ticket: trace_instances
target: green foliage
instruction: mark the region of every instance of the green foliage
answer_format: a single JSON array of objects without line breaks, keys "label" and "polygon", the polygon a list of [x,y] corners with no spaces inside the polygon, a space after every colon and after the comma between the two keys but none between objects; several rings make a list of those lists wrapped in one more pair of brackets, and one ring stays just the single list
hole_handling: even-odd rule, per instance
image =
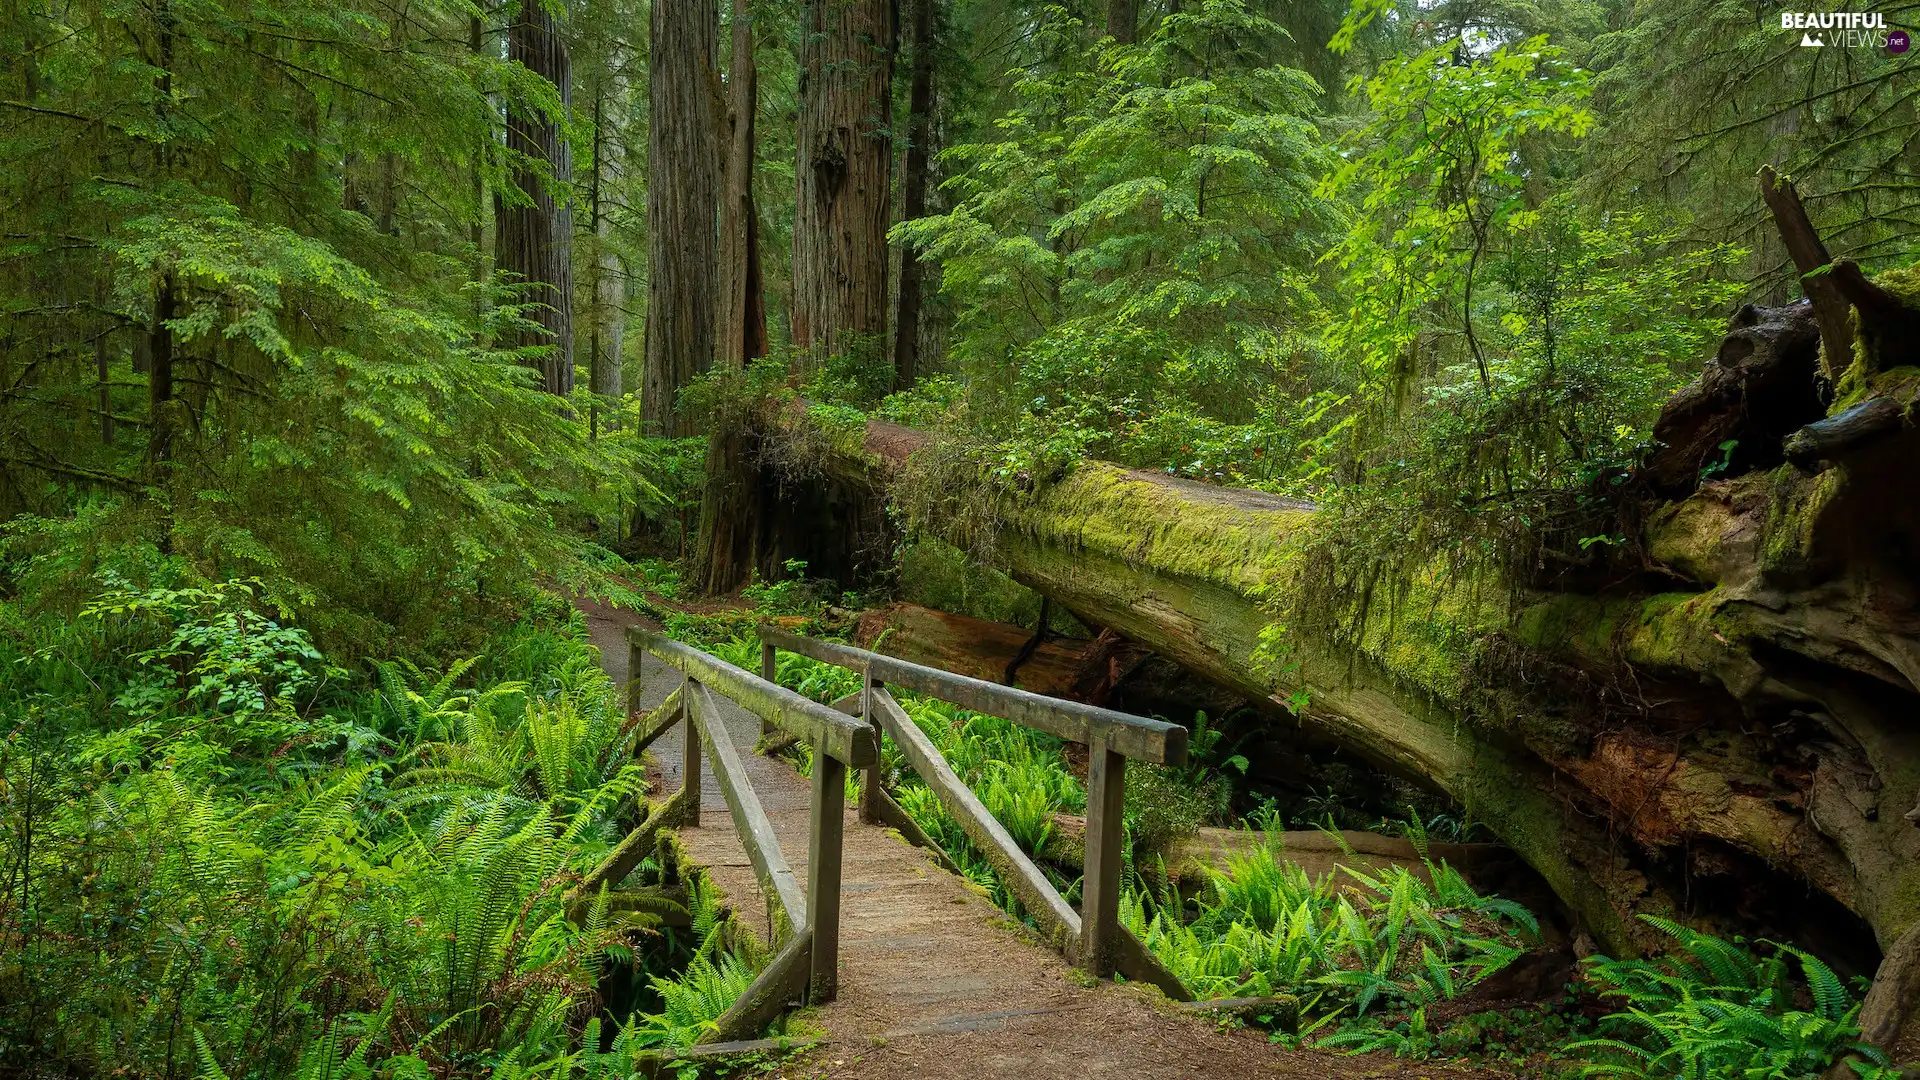
[{"label": "green foliage", "polygon": [[663,1005],[659,1012],[636,1014],[623,1028],[622,1035],[634,1048],[686,1048],[712,1033],[719,1019],[750,986],[769,957],[748,939],[744,947],[728,947],[728,940],[737,937],[724,917],[715,891],[698,875],[689,885],[689,907],[698,944],[690,963],[675,977],[654,975],[650,980]]},{"label": "green foliage", "polygon": [[1134,891],[1123,898],[1123,922],[1192,989],[1206,997],[1253,996],[1289,992],[1312,996],[1317,1010],[1349,1009],[1360,1017],[1375,1008],[1418,1009],[1455,997],[1514,959],[1539,932],[1531,913],[1508,900],[1480,896],[1446,863],[1427,863],[1430,882],[1401,866],[1371,874],[1342,867],[1346,878],[1310,879],[1298,865],[1287,860],[1276,835],[1231,858],[1224,870],[1210,871],[1197,916],[1187,921],[1177,897]]},{"label": "green foliage", "polygon": [[554,347],[518,345],[534,313],[520,285],[486,276],[469,225],[491,215],[481,183],[510,200],[497,105],[565,115],[550,83],[466,41],[469,5],[211,1],[147,5],[22,3],[0,18],[0,51],[23,60],[1,73],[0,203],[9,207],[9,243],[0,273],[0,365],[12,373],[0,419],[0,459],[9,474],[0,514],[31,512],[60,523],[85,510],[88,529],[15,535],[27,546],[68,544],[75,592],[91,592],[101,546],[150,542],[203,581],[252,580],[282,624],[297,616],[319,646],[340,658],[473,647],[458,629],[501,617],[526,602],[536,573],[592,590],[594,559],[573,528],[587,518],[616,518],[632,497],[653,498],[662,449],[629,428],[590,437],[590,409],[536,389],[529,364]]},{"label": "green foliage", "polygon": [[894,235],[942,263],[943,289],[959,306],[955,358],[976,384],[996,390],[970,420],[1014,441],[1015,452],[997,466],[1009,474],[1036,465],[1050,466],[1088,454],[1162,464],[1165,444],[1192,423],[1247,423],[1257,405],[1243,385],[1269,383],[1301,284],[1287,269],[1307,266],[1312,239],[1329,231],[1337,216],[1311,190],[1324,156],[1317,129],[1306,117],[1319,87],[1305,73],[1270,61],[1287,30],[1237,0],[1210,0],[1165,17],[1138,45],[1079,49],[1076,21],[1062,9],[1044,9],[1034,42],[1050,61],[1016,81],[1010,110],[996,119],[986,139],[954,146],[944,157],[961,171],[947,186],[955,204],[949,213],[899,225]]},{"label": "green foliage", "polygon": [[[77,621],[5,604],[0,656],[0,778],[9,797],[0,812],[0,871],[9,885],[0,896],[0,1056],[10,1063],[105,1073],[250,1076],[423,1075],[452,1068],[529,1068],[567,1054],[607,949],[623,948],[658,920],[644,905],[615,911],[604,897],[578,925],[568,920],[561,897],[569,880],[601,859],[617,835],[616,816],[641,783],[620,742],[621,706],[578,622],[521,627],[437,678],[402,663],[384,666],[377,689],[323,666],[304,634],[260,613],[252,587],[230,583],[202,588],[110,589]],[[460,688],[468,676],[511,668],[518,677]]]},{"label": "green foliage", "polygon": [[[1755,956],[1738,937],[1729,942],[1654,916],[1641,917],[1676,943],[1674,948],[1654,961],[1590,958],[1587,974],[1603,995],[1623,1001],[1626,1010],[1604,1018],[1605,1037],[1576,1042],[1570,1049],[1589,1053],[1594,1059],[1583,1074],[1697,1080],[1712,1076],[1791,1078],[1818,1076],[1842,1054],[1860,1054],[1871,1071],[1893,1071],[1883,1051],[1858,1041],[1858,1002],[1843,982],[1822,962],[1802,950],[1774,943],[1771,956]],[[1797,990],[1804,994],[1808,1004],[1799,1004]]]},{"label": "green foliage", "polygon": [[1375,395],[1404,381],[1414,371],[1415,351],[1432,308],[1456,312],[1483,389],[1492,388],[1486,358],[1474,335],[1474,273],[1488,256],[1496,233],[1514,228],[1513,217],[1525,208],[1525,174],[1516,151],[1528,139],[1549,134],[1580,136],[1591,126],[1592,118],[1577,102],[1587,93],[1584,77],[1541,37],[1495,48],[1472,63],[1457,63],[1459,51],[1475,42],[1443,41],[1420,53],[1386,62],[1363,86],[1371,111],[1367,122],[1348,138],[1343,162],[1324,182],[1326,194],[1358,193],[1356,222],[1332,257],[1342,272],[1342,291],[1349,315],[1330,326],[1328,344],[1359,365],[1362,388]]}]

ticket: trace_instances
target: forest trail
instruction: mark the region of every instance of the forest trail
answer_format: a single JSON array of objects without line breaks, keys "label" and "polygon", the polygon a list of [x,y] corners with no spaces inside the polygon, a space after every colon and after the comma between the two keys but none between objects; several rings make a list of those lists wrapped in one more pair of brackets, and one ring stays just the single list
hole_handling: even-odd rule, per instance
[{"label": "forest trail", "polygon": [[[1061,957],[1035,940],[978,892],[889,829],[860,823],[849,805],[845,831],[840,985],[837,1001],[809,1012],[805,1021],[824,1036],[824,1045],[785,1070],[785,1075],[872,1078],[1208,1077],[1362,1077],[1468,1075],[1460,1071],[1372,1056],[1357,1058],[1278,1049],[1255,1031],[1221,1029],[1209,1020],[1183,1013],[1150,988],[1107,982],[1084,986]],[[783,760],[754,754],[760,721],[716,694],[725,721],[796,875],[805,882],[810,784]],[[765,941],[770,931],[766,906],[710,768],[703,769],[702,823],[680,831],[686,850]],[[604,668],[623,687],[629,680],[625,627],[645,623],[631,612],[581,602]],[[654,743],[654,791],[676,790],[682,773],[683,738],[677,729]],[[680,683],[678,672],[650,660],[642,671],[642,707],[656,706]]]}]

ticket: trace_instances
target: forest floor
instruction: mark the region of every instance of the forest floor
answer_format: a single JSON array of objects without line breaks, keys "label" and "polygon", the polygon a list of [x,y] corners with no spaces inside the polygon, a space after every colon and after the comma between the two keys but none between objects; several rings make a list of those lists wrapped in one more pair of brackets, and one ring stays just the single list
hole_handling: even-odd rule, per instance
[{"label": "forest floor", "polygon": [[[791,1029],[817,1034],[823,1042],[779,1071],[789,1077],[881,1078],[1204,1077],[1220,1080],[1276,1076],[1363,1080],[1391,1077],[1469,1077],[1493,1074],[1371,1055],[1359,1057],[1280,1049],[1258,1031],[1228,1029],[1180,1011],[1157,992],[1143,986],[1086,981],[960,877],[947,872],[890,829],[860,824],[850,807],[845,831],[840,987],[838,1000],[795,1017]],[[760,731],[758,720],[721,698],[728,727],[795,873],[804,881],[810,785],[786,761],[753,753]],[[702,824],[681,831],[689,857],[701,864],[748,924],[767,934],[766,908],[709,767],[703,771]],[[628,611],[581,603],[607,672],[623,687],[629,678],[624,629],[647,621]],[[655,744],[652,777],[656,792],[679,788],[684,740],[674,731]],[[642,706],[658,704],[680,681],[665,665],[646,664],[642,673]]]}]

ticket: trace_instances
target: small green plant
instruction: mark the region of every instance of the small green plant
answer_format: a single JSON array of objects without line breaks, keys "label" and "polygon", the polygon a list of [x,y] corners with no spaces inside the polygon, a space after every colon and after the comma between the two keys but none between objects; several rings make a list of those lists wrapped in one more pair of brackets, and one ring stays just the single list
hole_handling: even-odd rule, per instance
[{"label": "small green plant", "polygon": [[825,606],[831,583],[813,582],[806,578],[807,563],[800,559],[788,559],[783,563],[787,576],[775,582],[763,582],[756,573],[753,581],[742,588],[741,597],[759,613],[765,615],[817,615]]},{"label": "small green plant", "polygon": [[[1587,974],[1603,995],[1621,1000],[1627,1008],[1603,1019],[1603,1037],[1576,1042],[1568,1049],[1589,1054],[1594,1060],[1583,1068],[1583,1075],[1693,1080],[1711,1077],[1792,1078],[1816,1076],[1844,1054],[1863,1058],[1865,1075],[1892,1067],[1883,1051],[1859,1041],[1857,998],[1826,964],[1798,948],[1770,941],[1771,955],[1757,955],[1739,938],[1726,940],[1645,914],[1641,919],[1674,941],[1676,948],[1654,960],[1589,959]],[[1802,1007],[1797,999],[1802,990],[1811,1007]]]},{"label": "small green plant", "polygon": [[1123,920],[1193,990],[1207,997],[1255,996],[1284,992],[1319,995],[1316,1008],[1346,1010],[1363,1017],[1378,1005],[1414,1010],[1455,997],[1510,962],[1539,934],[1536,921],[1524,907],[1502,898],[1480,896],[1446,863],[1426,863],[1427,880],[1400,866],[1372,874],[1343,867],[1344,881],[1330,876],[1314,880],[1287,858],[1276,834],[1229,858],[1226,869],[1210,872],[1197,917],[1187,921],[1177,897],[1168,890],[1158,896],[1136,889],[1123,898]]},{"label": "small green plant", "polygon": [[717,1022],[754,981],[765,958],[743,951],[722,949],[719,945],[723,927],[716,927],[708,933],[685,971],[677,977],[654,976],[652,984],[664,1003],[661,1012],[636,1015],[626,1029],[636,1046],[679,1048],[689,1047],[715,1028]]}]

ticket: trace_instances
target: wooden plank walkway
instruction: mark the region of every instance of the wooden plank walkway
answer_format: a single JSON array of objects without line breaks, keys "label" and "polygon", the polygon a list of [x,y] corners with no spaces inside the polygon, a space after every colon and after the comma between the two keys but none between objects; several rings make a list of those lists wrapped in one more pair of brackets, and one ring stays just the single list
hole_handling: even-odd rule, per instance
[{"label": "wooden plank walkway", "polygon": [[[1179,1012],[1153,989],[1105,982],[1092,985],[980,894],[890,830],[861,824],[850,805],[846,815],[839,996],[802,1020],[825,1035],[825,1046],[785,1070],[787,1076],[977,1078],[1205,1077],[1232,1080],[1243,1077],[1440,1076],[1450,1071],[1383,1059],[1356,1059],[1278,1050],[1256,1032],[1222,1030],[1209,1021]],[[784,761],[752,753],[760,733],[759,721],[716,694],[720,710],[789,862],[804,881],[809,819],[809,783]],[[709,767],[701,770],[704,808],[700,826],[681,830],[687,850],[758,933],[769,934],[768,911]],[[640,621],[630,613],[583,604],[606,671],[623,687],[629,678],[624,628]],[[676,728],[654,744],[656,792],[677,790],[681,781],[683,736]],[[642,704],[651,708],[679,686],[679,673],[649,657],[642,672]]]}]

